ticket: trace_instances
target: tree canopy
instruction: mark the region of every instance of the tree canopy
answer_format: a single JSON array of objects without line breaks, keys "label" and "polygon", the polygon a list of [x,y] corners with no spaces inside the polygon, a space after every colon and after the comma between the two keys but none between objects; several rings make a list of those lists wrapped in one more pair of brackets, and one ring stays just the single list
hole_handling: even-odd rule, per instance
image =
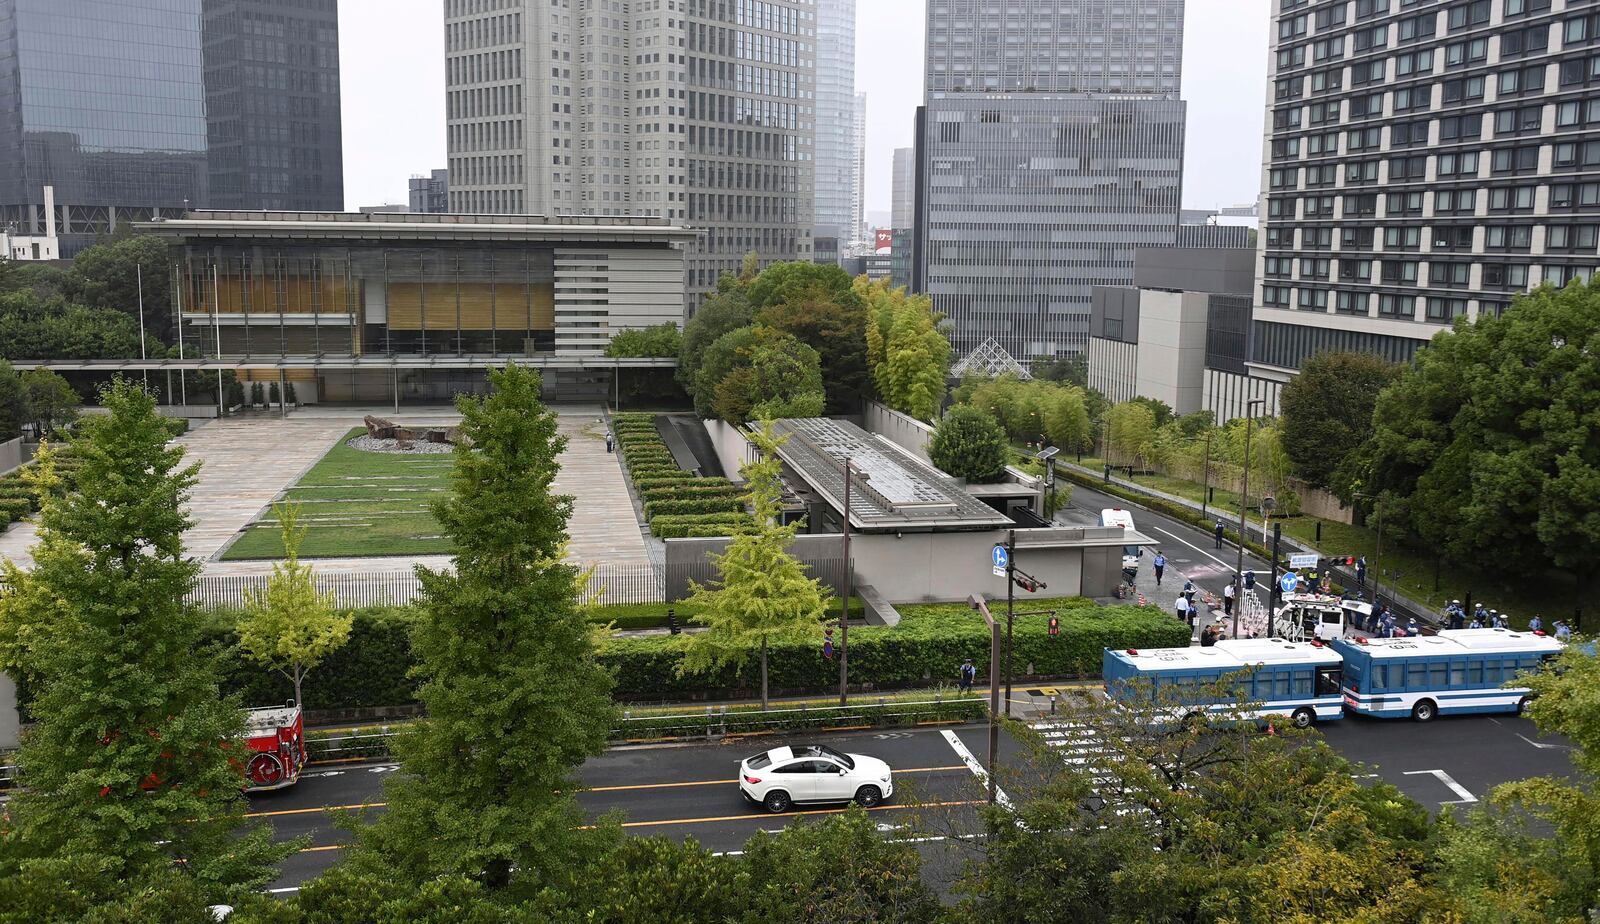
[{"label": "tree canopy", "polygon": [[669,322],[658,325],[620,331],[612,337],[605,352],[607,357],[632,358],[679,357],[683,349],[683,334],[676,323]]},{"label": "tree canopy", "polygon": [[[872,383],[867,365],[867,312],[863,302],[847,284],[842,294],[829,276],[829,281],[813,280],[803,285],[791,284],[776,290],[782,294],[782,300],[761,309],[756,316],[758,324],[789,334],[817,352],[826,395],[826,412],[832,414],[859,413],[862,399],[872,394]],[[752,286],[752,292],[768,274],[779,272],[791,264],[779,264],[762,273]]]},{"label": "tree canopy", "polygon": [[[680,383],[692,394],[696,393],[700,367],[704,355],[711,345],[725,334],[751,325],[754,315],[754,309],[742,291],[736,288],[711,295],[698,309],[685,325],[679,361],[678,376]],[[709,406],[703,410],[696,405],[702,416],[708,416]]]},{"label": "tree canopy", "polygon": [[943,471],[974,483],[990,483],[1003,480],[1009,459],[1009,449],[1005,433],[992,415],[981,408],[969,405],[958,405],[949,409],[935,428],[928,446],[930,460]]},{"label": "tree canopy", "polygon": [[1486,315],[1472,322],[1459,318],[1453,331],[1440,333],[1377,399],[1370,436],[1358,455],[1347,462],[1336,489],[1349,502],[1357,492],[1383,495],[1385,523],[1395,522],[1455,560],[1480,562],[1496,571],[1586,567],[1600,556],[1600,417],[1595,416],[1595,395],[1600,393],[1600,279],[1559,289],[1544,287],[1516,300],[1503,316]]},{"label": "tree canopy", "polygon": [[759,326],[737,328],[718,339],[703,355],[694,392],[696,410],[704,417],[718,417],[735,424],[752,420],[819,416],[824,409],[824,395],[820,359],[815,350],[786,333]]},{"label": "tree canopy", "polygon": [[1323,352],[1311,356],[1281,392],[1280,405],[1282,445],[1298,476],[1314,487],[1327,488],[1333,484],[1335,472],[1343,462],[1370,435],[1374,408],[1380,391],[1398,377],[1400,367],[1372,353]]},{"label": "tree canopy", "polygon": [[[15,359],[74,359],[137,358],[140,354],[139,328],[136,320],[115,309],[94,308],[72,303],[58,295],[45,297],[31,291],[18,291],[0,296],[0,355]],[[155,357],[166,356],[166,347],[152,335],[147,336],[148,356]]]},{"label": "tree canopy", "polygon": [[866,303],[867,321],[865,335],[866,361],[880,397],[887,406],[926,422],[932,422],[938,414],[946,389],[946,379],[952,352],[951,343],[938,327],[942,317],[932,310],[931,299],[924,295],[908,296],[903,288],[892,288],[886,280],[871,281],[862,276],[855,283],[855,292]]}]

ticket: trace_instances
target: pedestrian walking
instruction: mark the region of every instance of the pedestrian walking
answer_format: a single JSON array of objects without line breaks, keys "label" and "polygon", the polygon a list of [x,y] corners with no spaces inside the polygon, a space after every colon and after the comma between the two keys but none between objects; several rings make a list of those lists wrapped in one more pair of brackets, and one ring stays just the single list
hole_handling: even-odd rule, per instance
[{"label": "pedestrian walking", "polygon": [[1224,586],[1223,597],[1225,615],[1231,616],[1232,615],[1235,602],[1236,590],[1234,582],[1230,582]]},{"label": "pedestrian walking", "polygon": [[1225,525],[1220,519],[1216,521],[1214,529],[1215,543],[1215,548],[1219,549],[1223,548],[1223,541]]},{"label": "pedestrian walking", "polygon": [[1417,621],[1414,616],[1408,619],[1406,631],[1408,637],[1418,637],[1420,634],[1420,629]]},{"label": "pedestrian walking", "polygon": [[971,659],[966,659],[959,669],[959,688],[961,693],[967,693],[971,691],[975,682],[976,670]]},{"label": "pedestrian walking", "polygon": [[1332,583],[1331,574],[1326,571],[1322,573],[1320,580],[1320,593],[1327,595],[1331,593]]},{"label": "pedestrian walking", "polygon": [[1528,630],[1531,632],[1538,632],[1542,631],[1543,627],[1542,621],[1539,616],[1535,615],[1529,619]]},{"label": "pedestrian walking", "polygon": [[1356,574],[1359,588],[1365,589],[1365,579],[1367,568],[1367,563],[1365,557],[1363,556],[1358,558],[1356,565]]},{"label": "pedestrian walking", "polygon": [[614,452],[614,435],[609,429],[605,436],[606,450],[608,454]]},{"label": "pedestrian walking", "polygon": [[1158,587],[1161,585],[1164,571],[1167,561],[1162,552],[1158,549],[1153,561],[1153,568]]},{"label": "pedestrian walking", "polygon": [[1474,614],[1474,620],[1480,628],[1488,623],[1488,612],[1484,604],[1479,603],[1475,605]]},{"label": "pedestrian walking", "polygon": [[1191,609],[1194,607],[1194,598],[1197,592],[1197,588],[1191,579],[1186,579],[1185,583],[1182,590],[1183,595],[1187,598]]},{"label": "pedestrian walking", "polygon": [[1565,642],[1569,640],[1571,636],[1571,630],[1564,621],[1558,620],[1554,623],[1555,635],[1558,641]]},{"label": "pedestrian walking", "polygon": [[1186,595],[1180,594],[1176,599],[1174,604],[1177,616],[1180,620],[1192,625],[1190,601]]}]

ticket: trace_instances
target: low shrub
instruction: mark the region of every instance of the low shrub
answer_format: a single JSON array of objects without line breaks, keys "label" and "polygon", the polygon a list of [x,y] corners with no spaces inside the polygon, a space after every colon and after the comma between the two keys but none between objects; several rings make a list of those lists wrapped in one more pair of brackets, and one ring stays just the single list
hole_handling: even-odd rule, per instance
[{"label": "low shrub", "polygon": [[[406,675],[411,665],[409,633],[414,610],[404,607],[356,609],[350,639],[309,675],[304,688],[307,709],[337,709],[408,704],[415,701],[415,683]],[[236,613],[222,611],[215,618],[214,640],[225,646],[226,654],[222,661],[222,689],[240,693],[246,706],[279,704],[293,697],[292,686],[280,673],[246,658],[237,648]]]},{"label": "low shrub", "polygon": [[939,699],[930,694],[927,701],[898,702],[853,701],[847,709],[832,707],[778,707],[767,711],[747,710],[712,713],[685,713],[677,715],[637,715],[625,717],[613,726],[611,740],[638,741],[697,736],[853,728],[869,725],[876,727],[909,727],[925,722],[974,722],[987,716],[985,701],[979,694],[949,695]]},{"label": "low shrub", "polygon": [[30,515],[34,510],[34,505],[31,500],[22,498],[2,498],[0,502],[0,516],[4,516],[9,518],[7,522],[11,522],[22,519]]},{"label": "low shrub", "polygon": [[749,517],[741,513],[722,513],[663,516],[657,516],[649,522],[652,533],[660,538],[688,538],[691,531],[703,529],[710,532],[698,532],[696,536],[706,536],[731,535],[736,531],[747,529],[749,525]]},{"label": "low shrub", "polygon": [[736,496],[725,496],[653,501],[644,503],[644,516],[653,521],[658,516],[734,513],[742,513],[745,508],[744,500]]},{"label": "low shrub", "polygon": [[[1155,607],[1100,607],[1080,598],[1030,601],[1030,608],[1057,607],[1061,634],[1051,637],[1045,615],[1016,618],[1015,629],[1015,677],[1097,677],[1105,648],[1186,647],[1190,638],[1188,627]],[[970,658],[983,670],[988,663],[989,634],[981,618],[965,604],[919,604],[899,607],[903,621],[897,627],[854,627],[850,633],[850,663],[853,682],[876,687],[898,687],[952,681],[962,660]],[[719,691],[751,691],[758,686],[759,662],[752,656],[741,669],[729,668],[709,674],[678,676],[675,669],[681,657],[682,636],[611,638],[602,645],[601,660],[615,670],[619,697],[672,699]],[[772,688],[796,692],[828,689],[837,682],[837,662],[821,657],[822,625],[811,638],[780,639],[770,645],[769,668]]]},{"label": "low shrub", "polygon": [[688,482],[678,484],[639,489],[640,498],[645,502],[653,501],[687,499],[703,497],[732,496],[741,496],[746,493],[745,489],[731,485],[722,479],[702,479],[706,483]]},{"label": "low shrub", "polygon": [[637,489],[642,492],[663,488],[690,487],[707,482],[725,481],[725,479],[711,478],[704,478],[679,470],[674,474],[641,477],[635,474],[634,482]]}]

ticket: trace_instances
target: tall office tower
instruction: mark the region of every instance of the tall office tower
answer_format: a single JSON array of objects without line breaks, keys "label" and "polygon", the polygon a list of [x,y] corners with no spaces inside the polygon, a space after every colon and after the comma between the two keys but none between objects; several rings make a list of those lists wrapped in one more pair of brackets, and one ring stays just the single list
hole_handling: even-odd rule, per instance
[{"label": "tall office tower", "polygon": [[871,233],[867,226],[865,197],[866,189],[866,177],[867,93],[856,93],[853,101],[852,136],[852,153],[854,158],[851,181],[851,219],[853,231],[852,240],[868,241]]},{"label": "tall office tower", "polygon": [[1180,98],[1184,0],[1007,0],[928,0],[925,105],[918,112],[914,284],[953,320],[956,350],[966,353],[992,337],[1017,359],[1080,352],[1087,344],[1093,285],[1131,285],[1135,247],[1174,243],[1180,206],[1185,107]]},{"label": "tall office tower", "polygon": [[1544,0],[1473,0],[1451,4],[1299,2],[1274,4],[1263,188],[1266,193],[1252,347],[1252,373],[1285,379],[1319,349],[1362,350],[1404,362],[1456,317],[1501,312],[1514,294],[1546,281],[1559,285],[1595,271],[1600,213],[1600,106],[1592,98],[1600,32],[1600,6]]},{"label": "tall office tower", "polygon": [[434,169],[428,176],[414,175],[409,179],[408,188],[409,211],[413,213],[446,213],[450,211],[448,194],[449,190],[449,174],[447,169]]},{"label": "tall office tower", "polygon": [[63,255],[68,256],[129,222],[207,202],[207,132],[201,39],[202,0],[0,0],[0,222],[26,234],[45,234],[44,187],[53,186]]},{"label": "tall office tower", "polygon": [[204,0],[202,26],[205,97],[209,144],[210,208],[224,210],[255,209],[305,211],[342,211],[344,207],[338,13],[337,0]]},{"label": "tall office tower", "polygon": [[450,210],[477,213],[664,217],[704,232],[687,250],[686,271],[691,309],[723,272],[737,272],[744,254],[753,251],[764,261],[811,258],[816,0],[556,0],[526,5],[505,0],[445,0]]},{"label": "tall office tower", "polygon": [[816,74],[814,192],[814,237],[832,237],[843,243],[859,238],[860,215],[855,209],[857,154],[855,80],[856,58],[856,0],[816,0]]},{"label": "tall office tower", "polygon": [[908,230],[914,226],[915,180],[915,148],[896,148],[893,155],[891,218],[890,227],[895,230]]}]

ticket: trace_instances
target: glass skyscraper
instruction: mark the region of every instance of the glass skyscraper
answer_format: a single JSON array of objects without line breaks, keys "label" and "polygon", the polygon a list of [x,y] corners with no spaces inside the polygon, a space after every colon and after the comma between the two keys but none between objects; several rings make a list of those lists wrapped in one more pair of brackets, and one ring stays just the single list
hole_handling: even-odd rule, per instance
[{"label": "glass skyscraper", "polygon": [[816,0],[816,110],[814,226],[816,237],[832,237],[844,243],[858,239],[861,235],[859,204],[855,85],[856,0]]},{"label": "glass skyscraper", "polygon": [[[284,4],[241,0],[0,0],[0,222],[28,233],[44,233],[43,187],[54,186],[58,229],[67,255],[133,221],[214,205],[342,209],[336,20],[333,0],[303,0],[286,13]],[[232,63],[207,53],[209,48],[238,50]],[[320,27],[301,23],[323,9]],[[295,196],[266,193],[269,188],[297,189]],[[232,152],[232,160],[210,156],[217,149]]]},{"label": "glass skyscraper", "polygon": [[1180,96],[1184,0],[929,0],[924,106],[917,121],[914,281],[953,322],[956,350],[967,353],[992,337],[1017,359],[1081,352],[1087,344],[1092,286],[1131,284],[1135,247],[1174,244],[1180,209],[1185,108]]}]

